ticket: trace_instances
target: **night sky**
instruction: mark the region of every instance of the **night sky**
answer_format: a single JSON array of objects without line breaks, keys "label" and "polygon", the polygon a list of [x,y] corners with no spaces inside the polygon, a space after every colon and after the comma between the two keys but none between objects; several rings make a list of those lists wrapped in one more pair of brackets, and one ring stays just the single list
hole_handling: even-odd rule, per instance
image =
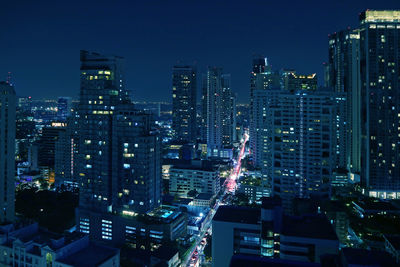
[{"label": "night sky", "polygon": [[319,76],[319,83],[323,82],[322,64],[327,58],[327,34],[349,27],[355,28],[358,24],[358,14],[364,9],[395,9],[400,8],[399,0],[361,0],[302,0],[270,1],[266,0],[228,1],[215,1],[194,0],[176,1],[168,0],[152,1],[87,0],[75,1],[40,0],[38,1],[0,0],[0,80],[5,80],[8,71],[13,72],[13,79],[18,95],[30,95],[36,98],[54,98],[60,96],[70,96],[77,97],[79,89],[79,50],[83,49],[126,57],[125,67],[127,86],[133,93],[134,100],[171,101],[171,68],[176,62],[190,63],[196,62],[199,72],[204,72],[208,65],[222,66],[226,73],[232,73],[232,88],[239,96],[238,102],[247,102],[249,91],[249,75],[253,54],[261,54],[266,55],[275,70],[284,67],[293,68],[302,73],[316,72]]}]

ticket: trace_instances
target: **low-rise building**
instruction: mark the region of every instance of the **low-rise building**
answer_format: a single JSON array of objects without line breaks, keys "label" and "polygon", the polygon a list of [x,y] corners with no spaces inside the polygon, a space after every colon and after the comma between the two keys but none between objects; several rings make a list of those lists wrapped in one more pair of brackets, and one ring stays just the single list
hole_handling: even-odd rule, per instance
[{"label": "low-rise building", "polygon": [[313,214],[302,216],[290,216],[283,214],[281,201],[277,199],[262,198],[262,209],[255,208],[228,206],[221,206],[214,217],[212,224],[213,232],[213,243],[212,250],[213,266],[223,267],[228,266],[232,256],[238,254],[254,255],[291,261],[303,262],[320,263],[323,256],[329,254],[337,255],[339,251],[339,241],[332,226],[324,214]]},{"label": "low-rise building", "polygon": [[[138,248],[147,249],[155,245],[156,246],[160,244],[165,240],[172,241],[186,235],[187,231],[187,214],[183,212],[177,207],[164,205],[145,214],[138,214],[131,211],[123,211],[121,215],[108,214],[100,216],[97,213],[87,214],[91,211],[82,212],[79,214],[80,222],[79,228],[82,233],[88,234],[93,238],[99,237],[106,238],[112,243],[116,245],[121,245],[127,242],[131,244],[134,248]],[[95,216],[98,216],[97,220]]]},{"label": "low-rise building", "polygon": [[196,190],[197,193],[206,193],[214,195],[217,195],[220,190],[219,171],[219,166],[215,165],[208,161],[202,161],[198,160],[193,162],[190,164],[179,164],[175,165],[169,169],[169,190],[170,194],[175,195],[179,197],[188,197],[188,193],[191,191]]},{"label": "low-rise building", "polygon": [[260,203],[261,205],[260,199],[263,197],[269,197],[271,193],[271,189],[265,186],[261,183],[261,177],[258,178],[253,176],[246,176],[240,183],[240,187],[238,188],[238,192],[241,193],[245,194],[248,198],[249,199],[249,203]]},{"label": "low-rise building", "polygon": [[215,198],[215,195],[207,193],[200,193],[194,198],[192,204],[193,206],[204,207],[210,207],[211,205],[211,204]]},{"label": "low-rise building", "polygon": [[67,235],[62,235],[53,233],[40,229],[37,223],[29,224],[18,223],[0,226],[0,266],[17,266],[46,267],[50,266],[57,267],[88,266],[115,267],[120,267],[120,253],[118,249],[90,242],[88,236],[80,233],[75,232]]}]

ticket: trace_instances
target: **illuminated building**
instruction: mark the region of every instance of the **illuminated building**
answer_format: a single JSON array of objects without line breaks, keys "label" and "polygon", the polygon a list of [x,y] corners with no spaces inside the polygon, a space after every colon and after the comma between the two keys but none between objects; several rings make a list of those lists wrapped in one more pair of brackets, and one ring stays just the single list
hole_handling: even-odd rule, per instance
[{"label": "illuminated building", "polygon": [[213,231],[212,240],[212,266],[219,267],[228,267],[233,255],[251,255],[290,261],[292,263],[299,262],[299,266],[310,266],[304,263],[320,263],[322,257],[326,254],[338,254],[339,250],[339,241],[333,228],[326,216],[319,214],[310,214],[302,216],[289,216],[283,214],[279,201],[273,198],[263,198],[261,208],[256,208],[229,206],[221,206],[217,211],[212,221],[212,227]]},{"label": "illuminated building", "polygon": [[196,69],[191,66],[173,66],[172,83],[172,119],[173,117],[172,127],[175,133],[175,137],[177,140],[190,141],[196,141],[197,137],[196,116],[197,83],[197,78]]},{"label": "illuminated building", "polygon": [[315,73],[314,74],[306,75],[300,75],[293,72],[290,72],[285,78],[285,85],[284,89],[292,91],[300,89],[303,90],[316,90],[317,88],[317,77]]},{"label": "illuminated building", "polygon": [[250,147],[253,158],[254,165],[258,166],[258,167],[262,165],[261,158],[261,149],[262,143],[259,143],[260,139],[260,135],[262,130],[262,126],[257,119],[258,113],[260,107],[256,105],[255,101],[257,100],[255,96],[256,92],[275,88],[280,88],[279,74],[278,75],[272,71],[272,67],[268,63],[267,58],[260,56],[256,56],[253,60],[252,71],[250,75]]},{"label": "illuminated building", "polygon": [[57,116],[58,120],[62,121],[66,121],[66,120],[71,114],[71,105],[72,99],[69,97],[60,97],[58,98],[57,107]]},{"label": "illuminated building", "polygon": [[199,193],[207,193],[215,196],[219,193],[220,189],[220,183],[219,170],[218,166],[213,165],[209,162],[205,161],[192,161],[192,164],[174,164],[169,170],[169,190],[170,194],[175,195],[179,197],[188,197],[188,193],[193,190],[195,190]]},{"label": "illuminated building", "polygon": [[336,92],[343,94],[347,98],[346,105],[341,105],[342,114],[346,114],[344,118],[347,123],[342,147],[343,149],[340,153],[339,165],[341,168],[348,169],[351,173],[355,173],[359,174],[361,170],[361,150],[360,133],[361,127],[360,122],[361,118],[360,111],[360,81],[359,46],[359,30],[345,30],[329,35],[329,59],[326,65],[326,85],[331,88]]},{"label": "illuminated building", "polygon": [[15,184],[15,145],[16,125],[15,121],[16,113],[16,97],[14,87],[10,84],[6,82],[0,82],[0,196],[1,194],[0,203],[1,210],[0,215],[0,223],[11,222],[14,220]]},{"label": "illuminated building", "polygon": [[367,10],[360,15],[360,44],[361,98],[361,134],[362,138],[361,149],[361,173],[362,181],[371,196],[387,198],[400,198],[400,101],[399,94],[400,82],[398,78],[400,74],[399,66],[400,62],[400,11],[381,11]]},{"label": "illuminated building", "polygon": [[361,184],[370,196],[384,198],[400,198],[400,150],[399,146],[400,140],[400,100],[398,96],[399,86],[399,80],[400,48],[399,44],[400,10],[368,10],[360,14],[360,25],[358,29],[345,31],[332,35],[329,40],[330,58],[328,69],[329,84],[337,91],[348,92],[351,113],[350,117],[350,171],[361,174]]},{"label": "illuminated building", "polygon": [[60,133],[65,132],[65,124],[59,123],[55,123],[50,127],[45,127],[42,129],[42,133],[37,144],[38,148],[38,164],[40,168],[46,168],[50,170],[54,170],[55,164],[55,149],[56,143],[59,137]]},{"label": "illuminated building", "polygon": [[203,78],[203,88],[202,103],[203,107],[202,116],[203,134],[202,132],[203,139],[207,141],[208,156],[223,156],[223,151],[224,147],[230,147],[236,138],[236,104],[235,95],[232,93],[230,85],[230,74],[223,74],[222,68],[216,67],[209,67],[207,73]]},{"label": "illuminated building", "polygon": [[258,143],[262,144],[261,148],[262,172],[262,184],[266,187],[272,186],[272,194],[282,197],[284,210],[291,213],[293,197],[308,198],[314,195],[319,196],[330,196],[330,182],[333,168],[335,167],[334,156],[335,149],[334,144],[334,134],[336,128],[334,122],[335,94],[331,92],[298,90],[294,92],[278,89],[274,90],[259,90],[255,92],[255,105],[259,115],[255,118],[260,126],[261,131]]},{"label": "illuminated building", "polygon": [[79,198],[79,206],[76,211],[76,217],[79,231],[90,235],[92,239],[112,242],[118,245],[126,241],[125,227],[134,227],[137,223],[131,215],[125,218],[127,214],[145,214],[160,206],[161,202],[161,174],[160,151],[160,139],[154,129],[154,121],[151,114],[135,110],[125,87],[122,65],[124,59],[113,56],[104,56],[93,52],[81,51],[80,101],[70,125],[72,135],[67,138],[77,145],[75,149],[69,141],[65,150],[69,153],[66,159],[73,157],[72,168],[68,169],[73,172],[73,178],[78,182],[80,191]]}]

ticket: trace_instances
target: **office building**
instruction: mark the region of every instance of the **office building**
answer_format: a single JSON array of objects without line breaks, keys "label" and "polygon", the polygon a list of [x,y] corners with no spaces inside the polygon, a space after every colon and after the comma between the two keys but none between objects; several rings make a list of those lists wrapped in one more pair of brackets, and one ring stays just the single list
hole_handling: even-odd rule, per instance
[{"label": "office building", "polygon": [[79,187],[78,178],[78,169],[77,162],[79,150],[78,149],[79,145],[78,124],[77,115],[75,111],[70,118],[67,118],[67,126],[64,131],[59,132],[58,138],[55,144],[55,168],[55,182],[57,186],[64,185],[68,187]]},{"label": "office building", "polygon": [[400,170],[399,161],[400,149],[398,144],[400,140],[400,102],[398,96],[399,80],[398,82],[399,71],[397,67],[400,63],[399,43],[400,11],[396,10],[368,10],[360,13],[360,24],[357,30],[348,30],[332,35],[329,40],[329,49],[328,82],[335,90],[348,93],[350,116],[349,114],[350,130],[350,168],[354,174],[361,173],[361,184],[369,196],[384,198],[400,198]]},{"label": "office building", "polygon": [[0,248],[2,252],[0,259],[0,265],[5,266],[31,266],[42,267],[55,266],[59,267],[90,266],[115,267],[120,266],[120,253],[118,249],[90,242],[88,236],[75,232],[71,234],[63,235],[49,232],[39,228],[38,223],[26,224],[21,223],[0,226]]},{"label": "office building", "polygon": [[335,128],[333,124],[334,118],[335,94],[330,92],[301,90],[293,92],[279,89],[275,90],[260,90],[255,92],[256,121],[262,131],[257,142],[261,145],[262,169],[262,184],[267,187],[271,186],[273,195],[282,197],[284,209],[290,213],[293,197],[308,198],[314,195],[321,197],[327,197],[330,193],[330,183],[332,171],[334,167],[333,155],[335,150],[333,146],[335,140],[333,135]]},{"label": "office building", "polygon": [[185,141],[196,141],[197,137],[196,115],[197,83],[197,74],[196,69],[192,66],[180,66],[178,65],[173,67],[172,80],[172,126],[175,135],[175,139]]},{"label": "office building", "polygon": [[44,127],[37,143],[38,149],[38,163],[39,167],[47,168],[53,170],[55,166],[55,146],[60,134],[65,131],[65,123],[53,123],[52,126]]},{"label": "office building", "polygon": [[352,173],[360,174],[361,168],[361,144],[360,140],[361,136],[361,126],[360,103],[361,97],[360,86],[360,71],[359,54],[360,56],[359,43],[360,39],[359,30],[351,30],[349,29],[329,35],[329,59],[326,65],[326,86],[341,94],[347,100],[345,105],[341,105],[342,111],[345,115],[345,119],[347,126],[344,139],[345,145],[344,147],[345,151],[341,151],[340,156],[340,167],[347,169]]},{"label": "office building", "polygon": [[78,122],[75,135],[79,137],[77,149],[80,153],[72,154],[77,156],[73,163],[77,166],[72,168],[79,184],[80,191],[79,198],[79,206],[76,211],[76,217],[79,231],[89,234],[92,239],[120,243],[124,242],[124,233],[125,225],[133,226],[135,219],[125,220],[122,216],[128,214],[132,217],[150,212],[161,204],[161,184],[160,139],[153,128],[154,122],[151,114],[136,110],[131,102],[128,92],[125,88],[124,76],[122,67],[123,59],[115,56],[104,56],[94,52],[81,51],[81,81],[80,100],[75,118]]},{"label": "office building", "polygon": [[57,119],[60,121],[66,121],[67,118],[71,115],[72,101],[71,97],[60,97],[58,98],[57,107]]},{"label": "office building", "polygon": [[399,81],[400,47],[399,43],[400,39],[400,11],[380,11],[368,10],[360,14],[360,44],[361,114],[361,134],[362,138],[361,149],[361,171],[362,182],[371,196],[387,198],[400,198],[400,101],[398,94],[400,85]]},{"label": "office building", "polygon": [[218,165],[213,165],[209,162],[205,161],[201,161],[193,161],[189,164],[174,164],[169,170],[169,190],[170,194],[175,195],[179,197],[188,197],[188,193],[194,190],[198,193],[206,193],[215,196],[219,193],[220,189],[220,184],[219,169]]},{"label": "office building", "polygon": [[297,262],[302,262],[321,263],[321,257],[327,254],[337,255],[339,251],[339,241],[331,225],[326,217],[320,214],[313,214],[302,216],[289,216],[283,214],[280,201],[274,198],[263,198],[261,209],[256,208],[225,206],[220,207],[214,217],[212,223],[213,232],[212,239],[212,252],[213,266],[223,267],[228,266],[233,255],[246,255],[259,256]]},{"label": "office building", "polygon": [[6,82],[0,82],[0,196],[1,194],[0,203],[1,210],[0,215],[0,223],[8,222],[12,222],[14,219],[15,184],[15,152],[16,118],[16,97],[14,87],[10,84]]},{"label": "office building", "polygon": [[221,156],[224,147],[230,147],[235,139],[236,118],[235,97],[230,88],[230,74],[223,74],[222,68],[216,67],[209,67],[207,73],[203,78],[202,111],[202,126],[203,124],[202,135],[203,139],[207,141],[208,156]]},{"label": "office building", "polygon": [[257,102],[256,92],[263,91],[275,88],[280,88],[280,82],[279,75],[272,71],[272,67],[268,63],[267,58],[261,56],[257,56],[253,58],[252,71],[250,77],[250,141],[250,149],[253,159],[254,165],[258,167],[262,166],[261,157],[262,152],[261,149],[262,143],[259,143],[262,130],[262,126],[257,119],[259,112],[258,114],[258,110],[263,107],[257,106],[256,100]]},{"label": "office building", "polygon": [[293,71],[289,73],[285,72],[283,73],[288,75],[284,75],[284,85],[283,89],[293,91],[301,89],[302,90],[316,90],[317,88],[317,77],[315,73],[307,75],[303,75],[297,74]]}]

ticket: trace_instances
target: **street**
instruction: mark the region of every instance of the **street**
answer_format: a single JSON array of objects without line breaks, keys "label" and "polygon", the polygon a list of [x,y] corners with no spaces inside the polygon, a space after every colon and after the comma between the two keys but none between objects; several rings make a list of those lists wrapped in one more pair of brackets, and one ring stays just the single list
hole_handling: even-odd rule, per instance
[{"label": "street", "polygon": [[[249,137],[245,132],[244,137],[241,141],[240,150],[236,163],[233,167],[230,175],[227,180],[224,184],[225,188],[221,189],[223,192],[222,196],[216,202],[215,206],[210,211],[207,217],[203,228],[199,236],[196,236],[195,247],[194,245],[192,249],[184,261],[183,260],[182,266],[192,267],[196,267],[200,266],[205,258],[203,252],[206,245],[206,235],[212,234],[212,220],[220,205],[222,201],[227,193],[234,194],[236,187],[236,180],[239,176],[241,169],[241,161],[245,154],[245,147]],[[228,202],[230,201],[226,200]]]}]

